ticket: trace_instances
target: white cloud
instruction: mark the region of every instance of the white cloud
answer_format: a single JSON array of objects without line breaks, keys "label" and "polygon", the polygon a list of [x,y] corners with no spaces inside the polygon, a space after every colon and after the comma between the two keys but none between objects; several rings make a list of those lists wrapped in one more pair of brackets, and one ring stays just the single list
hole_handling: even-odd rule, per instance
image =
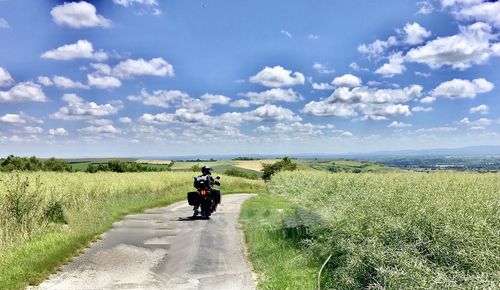
[{"label": "white cloud", "polygon": [[313,69],[315,69],[318,73],[323,74],[330,74],[335,72],[335,70],[334,69],[330,69],[327,65],[319,63],[318,64],[317,62],[313,64]]},{"label": "white cloud", "polygon": [[316,40],[319,39],[319,35],[310,34],[309,33],[308,38],[312,40]]},{"label": "white cloud", "polygon": [[17,84],[13,87],[6,91],[0,91],[0,102],[9,103],[15,103],[32,101],[33,102],[45,102],[48,100],[43,91],[40,85],[32,82],[22,82]]},{"label": "white cloud", "polygon": [[430,14],[434,11],[434,7],[430,1],[427,0],[416,2],[419,7],[419,12],[418,10],[417,14],[421,14],[425,15]]},{"label": "white cloud", "polygon": [[358,64],[355,62],[353,62],[348,66],[355,71],[369,71],[369,69],[362,67]]},{"label": "white cloud", "polygon": [[132,123],[132,122],[131,118],[127,117],[120,117],[119,120],[119,122],[124,124],[128,124]]},{"label": "white cloud", "polygon": [[109,125],[115,123],[112,120],[108,119],[91,119],[87,121],[87,123],[92,125],[99,126]]},{"label": "white cloud", "polygon": [[420,100],[421,103],[433,103],[436,99],[436,98],[431,96],[427,96],[421,99]]},{"label": "white cloud", "polygon": [[432,75],[430,74],[432,73],[425,73],[417,71],[413,73],[417,76],[425,77],[426,78]]},{"label": "white cloud", "polygon": [[454,127],[445,126],[441,127],[423,128],[416,130],[416,133],[444,133],[457,131],[457,128],[455,127]]},{"label": "white cloud", "polygon": [[120,103],[114,104],[107,104],[99,105],[94,102],[86,102],[81,98],[75,94],[65,94],[62,99],[67,105],[62,107],[55,113],[50,116],[52,119],[69,120],[80,120],[96,118],[104,117],[116,114],[122,107]]},{"label": "white cloud", "polygon": [[121,86],[122,84],[120,80],[114,77],[108,76],[103,76],[88,74],[87,77],[89,86],[94,87],[100,89],[108,89],[117,88]]},{"label": "white cloud", "polygon": [[332,90],[334,87],[331,85],[327,83],[313,83],[312,86],[313,89],[316,90]]},{"label": "white cloud", "polygon": [[408,102],[420,96],[423,89],[419,84],[401,89],[376,89],[368,87],[359,87],[353,88],[341,87],[336,89],[329,98],[319,101],[312,101],[305,105],[303,112],[310,115],[319,116],[353,117],[358,115],[358,111],[364,115],[363,119],[379,120],[383,120],[390,116],[407,116],[411,115],[408,105],[396,104],[399,102]]},{"label": "white cloud", "polygon": [[269,104],[267,104],[258,108],[251,112],[252,115],[264,121],[299,121],[302,119],[295,115],[291,110],[281,107]]},{"label": "white cloud", "polygon": [[139,96],[128,96],[127,99],[131,101],[139,101],[146,105],[168,108],[174,106],[182,106],[188,104],[192,99],[187,93],[177,90],[158,90],[153,92],[152,94],[148,93],[146,89],[142,89]]},{"label": "white cloud", "polygon": [[477,94],[486,93],[494,89],[494,85],[483,78],[481,78],[470,81],[468,80],[458,79],[454,79],[450,81],[444,82],[434,89],[433,89],[431,93],[433,97],[444,97],[452,99],[467,98],[475,98]]},{"label": "white cloud", "polygon": [[388,125],[388,127],[393,128],[404,128],[411,127],[412,125],[407,123],[395,121],[392,122],[392,123]]},{"label": "white cloud", "polygon": [[94,74],[106,75],[110,75],[112,70],[110,66],[106,64],[102,63],[91,63],[90,66],[94,69],[96,70]]},{"label": "white cloud", "polygon": [[362,84],[362,80],[358,77],[354,75],[350,74],[344,74],[343,76],[337,77],[332,81],[332,84],[338,87],[357,87],[361,85]]},{"label": "white cloud", "polygon": [[239,99],[241,100],[238,100],[231,102],[230,106],[232,107],[241,108],[246,108],[250,106],[252,104],[247,100],[243,99]]},{"label": "white cloud", "polygon": [[500,3],[497,1],[468,0],[441,0],[442,6],[450,10],[454,16],[460,20],[479,21],[486,22],[500,29]]},{"label": "white cloud", "polygon": [[378,58],[382,56],[388,48],[398,45],[398,41],[396,37],[392,36],[385,41],[381,40],[377,40],[370,44],[363,44],[359,46],[357,48],[359,52],[365,55],[369,58]]},{"label": "white cloud", "polygon": [[427,112],[432,111],[432,107],[427,107],[417,106],[412,108],[412,112]]},{"label": "white cloud", "polygon": [[55,49],[44,52],[41,56],[43,58],[59,60],[69,60],[81,58],[88,59],[93,59],[99,61],[105,60],[109,57],[105,52],[101,51],[95,52],[94,51],[92,43],[86,40],[79,40],[73,44],[69,44],[61,46]]},{"label": "white cloud", "polygon": [[98,126],[91,126],[80,129],[78,131],[84,134],[91,135],[111,135],[120,133],[120,130],[116,128],[113,125],[109,124],[108,125]]},{"label": "white cloud", "polygon": [[1,67],[0,68],[0,86],[9,86],[13,84],[14,83],[14,79],[11,76],[9,72],[5,69]]},{"label": "white cloud", "polygon": [[466,117],[464,118],[458,122],[459,124],[467,126],[472,130],[484,130],[493,123],[493,121],[489,119],[485,118],[481,118],[474,121],[470,121],[468,117]]},{"label": "white cloud", "polygon": [[138,4],[149,6],[156,6],[158,5],[158,1],[156,0],[113,0],[113,3],[124,6],[124,7],[128,7],[133,5]]},{"label": "white cloud", "polygon": [[486,62],[494,52],[493,48],[490,44],[490,40],[495,37],[491,32],[491,28],[488,24],[482,23],[476,23],[469,26],[460,28],[460,33],[449,37],[439,37],[422,46],[410,50],[406,56],[406,61],[421,63],[425,64],[434,69],[444,66],[450,66],[456,69],[465,69],[470,67],[475,64],[481,64]]},{"label": "white cloud", "polygon": [[68,132],[65,128],[59,127],[60,128],[50,129],[47,131],[48,135],[53,136],[64,136],[68,134]]},{"label": "white cloud", "polygon": [[10,26],[6,19],[2,18],[0,18],[0,29],[8,29]]},{"label": "white cloud", "polygon": [[426,29],[416,22],[411,24],[409,23],[406,24],[403,29],[404,33],[404,41],[406,44],[413,45],[417,45],[422,43],[426,40],[425,39],[431,36],[431,32],[426,30]]},{"label": "white cloud", "polygon": [[38,83],[39,83],[45,86],[52,86],[53,84],[52,80],[49,77],[45,76],[39,76],[37,79]]},{"label": "white cloud", "polygon": [[210,104],[210,105],[217,104],[224,105],[229,104],[230,100],[232,100],[228,97],[223,95],[215,95],[206,93],[199,98],[202,100]]},{"label": "white cloud", "polygon": [[35,126],[27,126],[23,128],[23,132],[21,133],[30,134],[34,134],[34,135],[43,133],[43,128]]},{"label": "white cloud", "polygon": [[289,38],[292,38],[292,34],[287,31],[283,30],[281,30],[281,34],[282,34]]},{"label": "white cloud", "polygon": [[78,2],[65,2],[64,4],[56,6],[51,10],[51,14],[54,22],[59,25],[65,25],[74,28],[106,27],[111,27],[111,20],[107,19],[99,14],[98,16],[95,6],[89,3],[84,1]]},{"label": "white cloud", "polygon": [[27,120],[20,114],[12,114],[8,113],[0,117],[0,122],[12,124],[23,124],[27,123]]},{"label": "white cloud", "polygon": [[240,95],[246,96],[251,104],[263,104],[267,102],[296,102],[301,100],[304,98],[300,94],[291,89],[274,88],[269,90],[261,92],[248,92]]},{"label": "white cloud", "polygon": [[117,64],[112,70],[112,74],[120,78],[131,78],[137,76],[143,76],[147,75],[154,76],[167,76],[171,77],[174,76],[174,70],[172,65],[167,62],[162,58],[154,58],[149,60],[145,60],[141,58],[136,60],[132,59],[128,59]]},{"label": "white cloud", "polygon": [[76,89],[74,88],[81,89],[89,89],[89,87],[85,85],[80,82],[74,81],[68,78],[61,76],[54,76],[52,80],[56,87],[64,89]]},{"label": "white cloud", "polygon": [[470,108],[469,113],[472,114],[488,114],[489,112],[489,106],[485,105],[486,104],[481,104],[481,105],[474,107]]},{"label": "white cloud", "polygon": [[375,73],[383,75],[383,77],[392,77],[397,74],[402,74],[406,69],[406,68],[403,63],[404,63],[404,57],[403,57],[401,52],[394,54],[389,57],[389,62],[385,64],[376,70]]},{"label": "white cloud", "polygon": [[280,66],[270,67],[266,66],[264,69],[255,75],[249,78],[249,81],[253,83],[258,83],[264,86],[269,87],[287,87],[297,85],[301,85],[305,83],[305,78],[303,74],[299,72],[294,72],[287,70]]}]

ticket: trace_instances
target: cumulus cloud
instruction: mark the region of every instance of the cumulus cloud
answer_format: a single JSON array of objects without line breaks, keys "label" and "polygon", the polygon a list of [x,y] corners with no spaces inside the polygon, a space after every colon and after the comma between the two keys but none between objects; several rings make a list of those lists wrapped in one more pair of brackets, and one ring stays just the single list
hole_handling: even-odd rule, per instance
[{"label": "cumulus cloud", "polygon": [[107,27],[111,27],[111,20],[107,19],[99,14],[98,16],[95,6],[89,3],[84,1],[78,2],[65,2],[64,4],[55,6],[51,11],[52,18],[55,23],[59,25],[64,25],[73,28]]},{"label": "cumulus cloud", "polygon": [[52,86],[53,84],[52,80],[49,77],[45,76],[40,76],[37,78],[37,82],[45,86]]},{"label": "cumulus cloud", "polygon": [[327,83],[313,83],[312,86],[313,89],[316,90],[332,90],[334,87],[331,85]]},{"label": "cumulus cloud", "polygon": [[246,108],[250,106],[251,105],[250,101],[249,101],[245,99],[242,99],[231,102],[230,105],[231,107],[240,108]]},{"label": "cumulus cloud", "polygon": [[122,107],[120,103],[112,104],[107,104],[99,105],[94,102],[86,102],[81,98],[75,94],[65,94],[62,99],[67,105],[62,107],[56,112],[50,116],[52,119],[69,120],[81,120],[104,117],[116,114]]},{"label": "cumulus cloud", "polygon": [[141,58],[136,60],[132,59],[123,60],[112,69],[112,74],[117,77],[122,78],[132,78],[136,76],[144,76],[148,75],[153,76],[166,76],[170,77],[174,76],[174,70],[172,65],[167,62],[162,58],[154,58],[149,60],[145,60]]},{"label": "cumulus cloud", "polygon": [[49,129],[47,132],[48,135],[51,136],[64,136],[68,134],[68,132],[65,128],[59,127],[60,128]]},{"label": "cumulus cloud", "polygon": [[249,78],[249,81],[253,83],[258,83],[264,86],[277,88],[293,86],[297,85],[301,85],[305,83],[305,78],[303,74],[299,72],[294,72],[287,70],[280,66],[270,67],[266,66],[264,69],[255,75]]},{"label": "cumulus cloud", "polygon": [[369,71],[369,69],[362,67],[357,63],[355,62],[353,62],[348,66],[355,71]]},{"label": "cumulus cloud", "polygon": [[472,114],[488,114],[489,112],[489,106],[484,104],[481,104],[481,105],[474,107],[470,108],[469,113]]},{"label": "cumulus cloud", "polygon": [[450,10],[455,17],[460,20],[479,21],[486,22],[500,29],[500,3],[497,1],[468,0],[441,0],[441,3],[444,8]]},{"label": "cumulus cloud", "polygon": [[313,64],[313,69],[317,71],[318,73],[323,74],[330,74],[335,72],[335,70],[330,68],[328,68],[328,66],[324,64],[318,63],[317,62]]},{"label": "cumulus cloud", "polygon": [[416,2],[419,7],[417,14],[421,14],[425,15],[430,14],[434,11],[434,7],[430,1],[427,0]]},{"label": "cumulus cloud", "polygon": [[394,121],[387,126],[390,128],[404,128],[411,127],[412,125],[407,123],[395,121]]},{"label": "cumulus cloud", "polygon": [[285,123],[280,122],[272,126],[267,126],[261,125],[256,128],[255,131],[264,133],[283,134],[293,134],[297,136],[318,136],[326,134],[325,130],[333,129],[336,126],[329,124],[324,125],[320,124],[304,123],[299,122]]},{"label": "cumulus cloud", "polygon": [[386,40],[385,41],[376,39],[373,43],[369,44],[363,44],[361,45],[357,48],[360,53],[363,54],[369,58],[378,58],[382,56],[388,48],[398,45],[399,42],[395,36],[391,36]]},{"label": "cumulus cloud", "polygon": [[407,116],[411,115],[408,105],[398,104],[410,101],[420,96],[423,89],[419,84],[401,89],[376,89],[368,87],[357,87],[353,88],[343,87],[338,88],[333,92],[331,96],[320,101],[312,101],[305,105],[303,112],[315,116],[326,116],[353,117],[358,115],[358,112],[364,115],[363,119],[379,120],[383,120],[390,116]]},{"label": "cumulus cloud", "polygon": [[158,5],[158,1],[156,0],[113,0],[113,3],[126,7],[127,7],[138,4],[142,5],[151,6],[156,6]]},{"label": "cumulus cloud", "polygon": [[431,36],[431,32],[427,30],[419,24],[415,22],[411,24],[409,23],[406,24],[403,29],[404,33],[404,42],[409,45],[417,45],[423,43],[427,38]]},{"label": "cumulus cloud", "polygon": [[406,68],[403,63],[404,63],[404,57],[403,57],[401,52],[394,54],[389,57],[389,62],[385,64],[376,70],[375,73],[383,75],[383,77],[393,77],[394,75],[401,74],[406,70]]},{"label": "cumulus cloud", "polygon": [[419,129],[414,132],[418,133],[445,133],[457,131],[457,127],[443,126],[441,127],[423,128]]},{"label": "cumulus cloud", "polygon": [[0,122],[4,123],[15,124],[23,124],[27,123],[27,121],[25,117],[20,114],[12,114],[8,113],[0,117]]},{"label": "cumulus cloud", "polygon": [[431,95],[434,97],[444,97],[452,99],[469,98],[475,98],[478,94],[490,92],[494,88],[493,84],[482,78],[481,78],[470,81],[468,80],[458,79],[454,79],[450,81],[445,82],[441,84],[431,91]]},{"label": "cumulus cloud", "polygon": [[41,56],[42,58],[60,60],[69,60],[81,58],[88,59],[93,59],[99,61],[105,60],[109,57],[105,52],[101,51],[95,52],[92,43],[86,40],[79,40],[73,44],[69,44],[61,46],[55,49],[44,52]]},{"label": "cumulus cloud", "polygon": [[90,74],[88,74],[87,77],[89,86],[100,89],[111,89],[120,87],[122,84],[120,80],[114,77],[110,76],[102,76]]},{"label": "cumulus cloud", "polygon": [[267,102],[296,102],[301,100],[304,98],[300,94],[291,89],[274,88],[269,90],[261,92],[247,92],[240,95],[247,97],[249,102],[252,104],[263,104]]},{"label": "cumulus cloud", "polygon": [[431,96],[427,96],[421,99],[420,100],[421,103],[427,103],[425,104],[432,103],[436,100],[436,98]]},{"label": "cumulus cloud", "polygon": [[119,122],[124,124],[128,124],[132,123],[132,119],[128,117],[120,117],[119,120]]},{"label": "cumulus cloud", "polygon": [[90,88],[86,85],[85,85],[80,82],[74,81],[68,78],[61,76],[53,76],[52,81],[56,87],[64,89],[88,89]]},{"label": "cumulus cloud", "polygon": [[200,97],[201,100],[210,104],[211,105],[215,104],[224,105],[229,104],[230,100],[232,100],[228,97],[223,95],[217,95],[206,93]]},{"label": "cumulus cloud", "polygon": [[112,125],[110,124],[106,124],[108,125],[96,126],[90,126],[77,130],[80,132],[87,135],[112,135],[120,133],[120,130],[116,128]]},{"label": "cumulus cloud", "polygon": [[11,76],[9,72],[5,69],[1,67],[0,68],[0,86],[9,86],[13,84],[14,83],[14,79]]},{"label": "cumulus cloud", "polygon": [[469,120],[469,119],[470,118],[466,117],[464,118],[458,122],[459,124],[467,126],[472,130],[484,130],[493,123],[493,121],[489,119],[485,118],[481,118],[474,121]]},{"label": "cumulus cloud", "polygon": [[40,85],[32,82],[22,82],[17,84],[13,87],[6,91],[0,91],[0,102],[9,103],[30,102],[28,101],[35,102],[45,102],[48,100],[43,91]]},{"label": "cumulus cloud", "polygon": [[142,89],[139,96],[128,96],[127,99],[131,101],[139,101],[146,105],[167,108],[174,106],[183,106],[188,104],[192,99],[187,93],[177,90],[159,90],[149,93],[146,89]]},{"label": "cumulus cloud", "polygon": [[358,87],[362,84],[362,80],[358,77],[354,75],[350,74],[345,74],[343,75],[335,78],[332,82],[333,85],[337,87]]},{"label": "cumulus cloud", "polygon": [[452,36],[444,37],[440,37],[428,42],[424,45],[410,50],[406,56],[406,61],[425,64],[434,69],[444,66],[450,66],[456,69],[465,69],[470,67],[475,64],[480,64],[484,63],[489,59],[491,55],[495,54],[493,46],[489,41],[495,38],[491,31],[491,27],[485,23],[476,23],[466,27],[460,27],[460,33]]},{"label": "cumulus cloud", "polygon": [[432,107],[427,107],[417,106],[412,108],[412,112],[427,112],[432,111]]},{"label": "cumulus cloud", "polygon": [[281,107],[269,104],[267,104],[258,108],[251,112],[251,116],[252,115],[263,121],[299,121],[302,119],[297,116],[290,110],[286,108]]}]

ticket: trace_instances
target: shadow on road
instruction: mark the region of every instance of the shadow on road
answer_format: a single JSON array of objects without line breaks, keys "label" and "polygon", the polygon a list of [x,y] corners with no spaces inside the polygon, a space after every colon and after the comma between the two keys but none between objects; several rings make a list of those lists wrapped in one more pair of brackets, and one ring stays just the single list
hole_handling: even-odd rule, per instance
[{"label": "shadow on road", "polygon": [[178,217],[177,221],[187,221],[202,220],[206,220],[208,219],[200,216],[192,217],[194,216],[190,216],[188,217]]}]

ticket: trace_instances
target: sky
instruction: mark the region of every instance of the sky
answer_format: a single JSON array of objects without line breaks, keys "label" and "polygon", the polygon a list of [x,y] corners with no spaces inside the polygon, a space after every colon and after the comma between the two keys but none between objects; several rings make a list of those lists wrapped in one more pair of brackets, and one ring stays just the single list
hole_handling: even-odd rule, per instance
[{"label": "sky", "polygon": [[273,0],[112,0],[67,2],[51,0],[0,0],[0,155],[75,157],[94,156],[159,156],[229,154],[331,154],[413,149],[450,148],[478,145],[500,145],[500,2],[477,0],[354,0]]}]

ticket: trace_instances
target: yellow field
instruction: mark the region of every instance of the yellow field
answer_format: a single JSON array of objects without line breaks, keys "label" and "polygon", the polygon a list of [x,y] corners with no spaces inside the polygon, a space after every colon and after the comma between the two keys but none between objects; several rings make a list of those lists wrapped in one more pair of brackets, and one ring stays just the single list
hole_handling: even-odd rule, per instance
[{"label": "yellow field", "polygon": [[263,162],[265,164],[270,164],[279,161],[278,159],[266,159],[262,160],[242,160],[234,161],[234,166],[236,167],[257,171],[262,171],[263,167],[262,166]]}]

